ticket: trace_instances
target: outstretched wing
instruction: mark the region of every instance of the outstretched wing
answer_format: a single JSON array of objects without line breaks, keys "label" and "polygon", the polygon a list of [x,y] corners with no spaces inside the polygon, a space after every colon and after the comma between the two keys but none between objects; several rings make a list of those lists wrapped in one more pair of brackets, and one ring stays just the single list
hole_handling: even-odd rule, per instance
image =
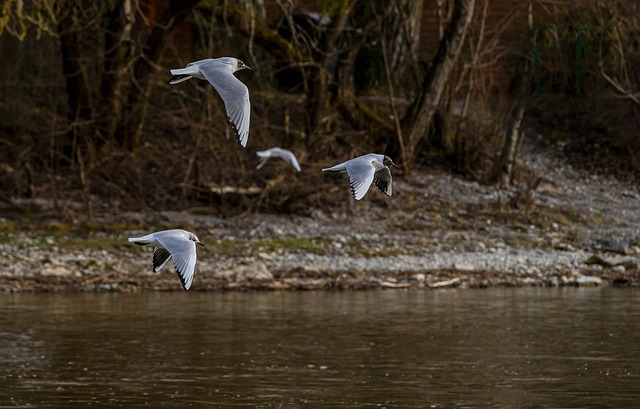
[{"label": "outstretched wing", "polygon": [[356,160],[347,161],[346,168],[347,172],[350,178],[350,183],[352,194],[357,201],[363,198],[369,189],[374,179],[375,169],[371,160],[367,158]]},{"label": "outstretched wing", "polygon": [[205,78],[209,81],[219,94],[224,102],[226,111],[228,118],[232,125],[237,139],[241,146],[245,147],[247,143],[250,123],[250,104],[248,88],[221,64],[213,63],[200,64],[200,69]]},{"label": "outstretched wing", "polygon": [[153,261],[153,272],[159,272],[168,262],[172,257],[170,252],[163,248],[154,248]]},{"label": "outstretched wing", "polygon": [[196,258],[196,253],[195,242],[178,236],[166,237],[158,238],[158,240],[172,256],[175,269],[184,289],[188,290],[192,283],[195,272]]},{"label": "outstretched wing", "polygon": [[299,172],[301,172],[301,169],[296,157],[293,153],[287,150],[282,150],[280,154],[283,160],[284,160],[288,163]]},{"label": "outstretched wing", "polygon": [[392,178],[391,173],[389,168],[385,166],[377,171],[375,172],[374,179],[374,183],[378,188],[381,191],[389,196],[393,195],[392,194]]},{"label": "outstretched wing", "polygon": [[261,158],[260,162],[256,167],[256,169],[261,169],[266,163],[269,159],[269,157],[264,157],[262,158]]}]

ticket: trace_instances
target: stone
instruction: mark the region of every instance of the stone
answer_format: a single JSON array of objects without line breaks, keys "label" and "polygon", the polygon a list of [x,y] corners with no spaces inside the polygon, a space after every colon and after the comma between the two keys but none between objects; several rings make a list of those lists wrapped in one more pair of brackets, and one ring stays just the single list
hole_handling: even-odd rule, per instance
[{"label": "stone", "polygon": [[469,263],[461,262],[457,262],[459,263],[454,263],[453,268],[455,270],[462,272],[471,272],[476,270],[476,268],[473,264]]},{"label": "stone", "polygon": [[259,283],[272,282],[274,279],[273,275],[268,269],[265,263],[259,261],[238,265],[229,270],[220,271],[217,275],[224,278],[228,281],[242,283],[248,282]]},{"label": "stone", "polygon": [[617,239],[603,239],[598,243],[600,251],[615,253],[619,254],[626,255],[630,253],[630,248],[628,244],[621,241]]},{"label": "stone", "polygon": [[557,250],[564,251],[576,251],[576,248],[572,245],[568,243],[560,242],[559,242],[553,247]]},{"label": "stone", "polygon": [[603,280],[600,277],[594,276],[581,275],[577,277],[576,282],[579,286],[598,286],[602,285]]},{"label": "stone", "polygon": [[42,269],[41,274],[45,276],[68,276],[72,274],[70,270],[63,266],[49,265],[51,266],[47,266]]},{"label": "stone", "polygon": [[584,263],[584,264],[591,265],[599,265],[603,267],[610,267],[612,266],[612,262],[608,261],[597,255],[591,255]]},{"label": "stone", "polygon": [[624,265],[617,265],[613,267],[612,268],[611,270],[616,273],[623,273],[627,270],[626,269]]},{"label": "stone", "polygon": [[429,284],[430,289],[431,288],[438,288],[453,287],[458,286],[461,280],[461,278],[460,277],[456,277],[449,280],[442,281]]},{"label": "stone", "polygon": [[259,254],[258,252],[258,258],[262,259],[263,260],[271,260],[275,257],[272,254],[264,252],[260,252]]}]

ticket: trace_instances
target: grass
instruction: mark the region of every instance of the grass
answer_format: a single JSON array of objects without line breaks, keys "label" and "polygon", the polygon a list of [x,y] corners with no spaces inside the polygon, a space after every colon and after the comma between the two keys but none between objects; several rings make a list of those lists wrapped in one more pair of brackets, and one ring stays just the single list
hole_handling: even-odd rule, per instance
[{"label": "grass", "polygon": [[[127,242],[127,237],[120,235],[92,235],[88,237],[81,237],[55,233],[41,235],[35,232],[33,236],[19,235],[0,232],[0,244],[22,247],[57,247],[68,250],[77,249],[100,250],[119,248],[137,248]],[[289,237],[287,238],[278,238],[242,241],[238,240],[220,240],[211,244],[207,243],[207,249],[211,250],[218,254],[227,256],[240,255],[255,255],[261,252],[273,252],[306,251],[321,254],[326,253],[331,240],[320,238],[299,238]]]},{"label": "grass", "polygon": [[328,239],[314,238],[309,238],[305,237],[301,238],[290,237],[288,238],[278,238],[242,241],[236,240],[220,240],[211,246],[207,245],[207,247],[212,247],[218,254],[225,255],[234,255],[238,254],[249,255],[254,255],[260,252],[306,251],[318,254],[323,254],[327,252],[327,247],[332,241]]},{"label": "grass", "polygon": [[82,248],[89,249],[107,249],[124,246],[128,245],[126,238],[110,236],[86,237],[69,236],[57,234],[39,235],[32,236],[18,235],[0,234],[0,244],[27,247],[59,247],[67,249],[78,249]]},{"label": "grass", "polygon": [[15,222],[3,220],[0,219],[0,233],[12,232],[16,230],[16,226]]}]

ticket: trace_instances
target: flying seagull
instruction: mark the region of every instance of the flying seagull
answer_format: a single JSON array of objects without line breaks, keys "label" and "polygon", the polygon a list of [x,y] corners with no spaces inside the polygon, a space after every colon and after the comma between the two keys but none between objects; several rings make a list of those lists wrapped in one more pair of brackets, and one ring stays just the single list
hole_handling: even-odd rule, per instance
[{"label": "flying seagull", "polygon": [[328,168],[321,169],[327,171],[344,172],[348,173],[350,180],[350,185],[352,194],[356,200],[362,199],[369,189],[372,183],[375,183],[379,190],[390,196],[392,195],[392,178],[389,166],[397,167],[389,157],[381,154],[375,154],[371,153],[347,161],[338,165]]},{"label": "flying seagull", "polygon": [[233,127],[237,139],[243,148],[247,145],[250,121],[250,104],[248,88],[232,74],[237,71],[244,69],[252,69],[239,60],[232,57],[223,57],[214,59],[206,59],[190,63],[184,68],[171,70],[172,77],[168,83],[175,84],[194,78],[206,80],[214,87],[221,97],[225,105],[227,116]]},{"label": "flying seagull", "polygon": [[131,238],[127,240],[141,246],[150,244],[155,246],[153,257],[153,272],[158,272],[165,266],[172,257],[175,269],[185,291],[189,289],[192,283],[195,272],[196,258],[196,244],[203,245],[195,234],[181,229],[173,229],[152,233],[141,237]]},{"label": "flying seagull", "polygon": [[302,171],[296,157],[291,151],[279,148],[280,147],[275,147],[262,151],[257,151],[256,154],[261,158],[262,158],[256,169],[261,169],[271,157],[279,157],[289,164],[299,172]]}]

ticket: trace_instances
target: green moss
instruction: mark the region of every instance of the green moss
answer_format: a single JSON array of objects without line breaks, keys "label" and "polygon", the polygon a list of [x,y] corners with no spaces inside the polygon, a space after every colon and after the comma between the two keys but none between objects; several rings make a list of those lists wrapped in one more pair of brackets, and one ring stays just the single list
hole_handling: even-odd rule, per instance
[{"label": "green moss", "polygon": [[67,233],[71,231],[71,227],[68,225],[64,223],[57,221],[46,221],[42,226],[43,230],[47,232]]},{"label": "green moss", "polygon": [[256,242],[253,242],[256,247],[272,251],[283,249],[284,250],[313,250],[328,244],[330,241],[326,239],[308,238],[282,238],[278,239],[261,240]]},{"label": "green moss", "polygon": [[14,244],[15,238],[16,237],[10,234],[9,233],[8,235],[6,231],[4,232],[0,232],[0,244],[5,244],[9,245]]},{"label": "green moss", "polygon": [[2,221],[4,222],[0,222],[0,233],[9,232],[14,232],[15,230],[15,222],[7,221]]},{"label": "green moss", "polygon": [[213,248],[217,253],[228,255],[238,254],[251,255],[261,252],[296,251],[307,251],[317,253],[324,253],[326,246],[332,241],[327,239],[313,238],[308,238],[279,238],[256,240],[241,241],[235,240],[221,240],[212,245],[207,244],[207,248]]},{"label": "green moss", "polygon": [[86,238],[68,237],[64,237],[56,239],[56,244],[58,247],[73,248],[100,249],[108,249],[118,247],[125,247],[131,245],[125,237],[105,236],[103,237],[90,237]]},{"label": "green moss", "polygon": [[144,227],[137,224],[124,222],[87,222],[79,229],[83,232],[91,233],[94,232],[119,232],[139,230],[144,230]]}]

